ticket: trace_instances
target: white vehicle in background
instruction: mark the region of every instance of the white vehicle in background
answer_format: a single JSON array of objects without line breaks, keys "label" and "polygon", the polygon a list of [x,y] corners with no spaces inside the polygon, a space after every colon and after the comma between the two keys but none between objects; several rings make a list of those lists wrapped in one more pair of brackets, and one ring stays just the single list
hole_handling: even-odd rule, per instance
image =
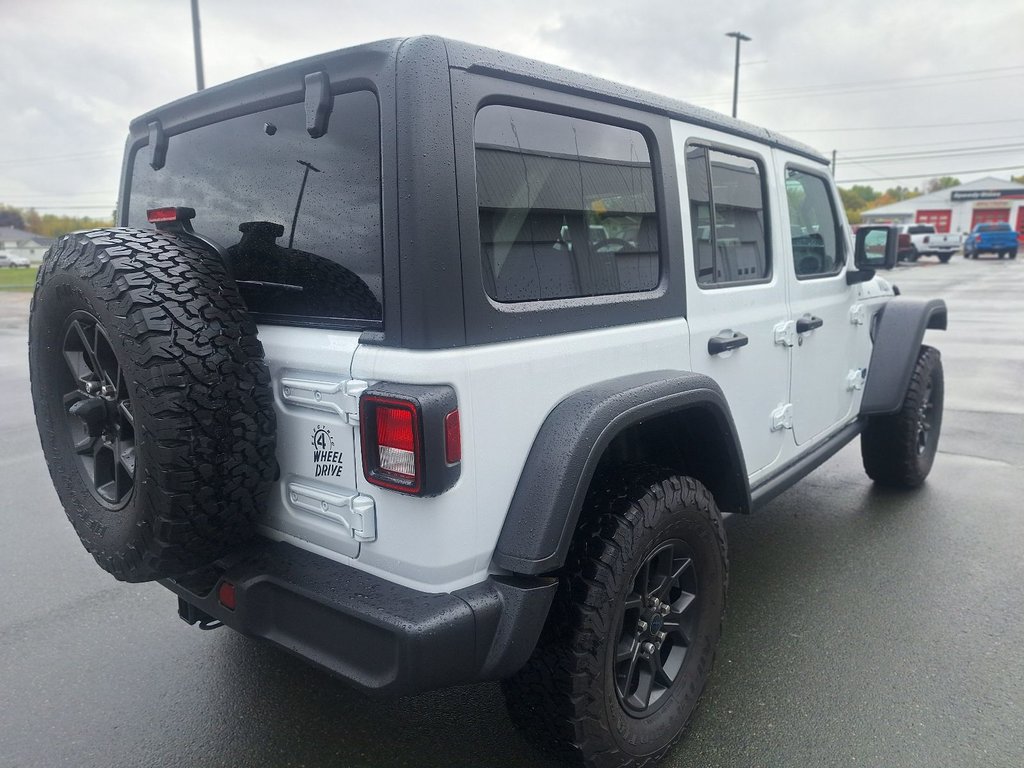
[{"label": "white vehicle in background", "polygon": [[899,238],[898,250],[899,260],[915,262],[922,256],[936,256],[941,263],[947,263],[960,248],[961,244],[959,233],[938,233],[933,225],[927,224],[906,224],[898,226]]},{"label": "white vehicle in background", "polygon": [[30,261],[25,257],[19,255],[9,254],[5,252],[0,252],[0,267],[6,267],[11,268],[22,267],[26,268],[30,266]]}]

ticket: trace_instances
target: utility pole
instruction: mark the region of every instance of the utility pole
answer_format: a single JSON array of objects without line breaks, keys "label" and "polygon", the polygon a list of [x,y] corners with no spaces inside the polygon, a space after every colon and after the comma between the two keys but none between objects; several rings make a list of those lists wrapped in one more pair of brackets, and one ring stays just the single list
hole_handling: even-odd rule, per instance
[{"label": "utility pole", "polygon": [[741,32],[735,31],[726,34],[727,37],[732,37],[736,38],[735,55],[734,80],[734,85],[732,107],[732,117],[737,118],[738,84],[740,60],[740,47],[742,41],[749,41],[752,39]]},{"label": "utility pole", "polygon": [[191,9],[196,75],[197,91],[203,90],[205,86],[204,82],[199,13],[198,0],[191,0]]}]

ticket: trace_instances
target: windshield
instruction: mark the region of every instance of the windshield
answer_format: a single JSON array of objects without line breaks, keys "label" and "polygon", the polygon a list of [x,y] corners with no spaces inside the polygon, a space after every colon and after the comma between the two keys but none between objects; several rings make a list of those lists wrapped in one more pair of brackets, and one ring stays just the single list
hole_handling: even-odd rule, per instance
[{"label": "windshield", "polygon": [[195,208],[194,229],[226,249],[233,274],[250,310],[265,322],[317,321],[332,326],[381,321],[382,271],[379,114],[376,96],[367,90],[336,96],[327,134],[314,140],[307,134],[303,104],[294,104],[232,118],[170,137],[165,166],[153,171],[146,146],[136,153],[130,191],[129,226],[147,228],[146,211],[152,208],[180,206]]}]

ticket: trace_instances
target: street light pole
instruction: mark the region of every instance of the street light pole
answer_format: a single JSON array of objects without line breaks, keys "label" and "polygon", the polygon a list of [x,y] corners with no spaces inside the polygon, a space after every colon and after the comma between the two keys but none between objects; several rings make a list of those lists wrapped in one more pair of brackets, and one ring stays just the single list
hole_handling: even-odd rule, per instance
[{"label": "street light pole", "polygon": [[734,85],[732,107],[732,117],[737,118],[738,83],[740,59],[740,47],[742,41],[749,41],[753,39],[736,30],[735,32],[726,33],[726,37],[732,37],[736,38],[735,55],[734,80]]},{"label": "street light pole", "polygon": [[191,0],[191,8],[194,50],[196,73],[197,91],[203,90],[205,86],[204,82],[202,52],[201,46],[200,27],[198,0]]}]

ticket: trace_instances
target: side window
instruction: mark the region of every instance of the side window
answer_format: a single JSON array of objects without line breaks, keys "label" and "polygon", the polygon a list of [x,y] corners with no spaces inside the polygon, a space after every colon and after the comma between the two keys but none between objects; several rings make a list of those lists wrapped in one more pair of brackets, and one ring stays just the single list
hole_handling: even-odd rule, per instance
[{"label": "side window", "polygon": [[698,285],[709,288],[731,284],[765,280],[771,275],[771,261],[766,234],[762,168],[758,160],[697,145],[689,145],[686,150],[687,185],[689,194],[694,257]]},{"label": "side window", "polygon": [[475,127],[475,147],[480,243],[486,292],[499,303],[583,297],[643,291],[656,289],[660,278],[660,254],[657,211],[649,146],[642,134],[636,131],[577,118],[493,104],[478,111]]},{"label": "side window", "polygon": [[822,177],[793,168],[787,168],[786,188],[795,271],[798,278],[807,278],[836,275],[845,263],[845,255],[839,222],[828,182]]}]

